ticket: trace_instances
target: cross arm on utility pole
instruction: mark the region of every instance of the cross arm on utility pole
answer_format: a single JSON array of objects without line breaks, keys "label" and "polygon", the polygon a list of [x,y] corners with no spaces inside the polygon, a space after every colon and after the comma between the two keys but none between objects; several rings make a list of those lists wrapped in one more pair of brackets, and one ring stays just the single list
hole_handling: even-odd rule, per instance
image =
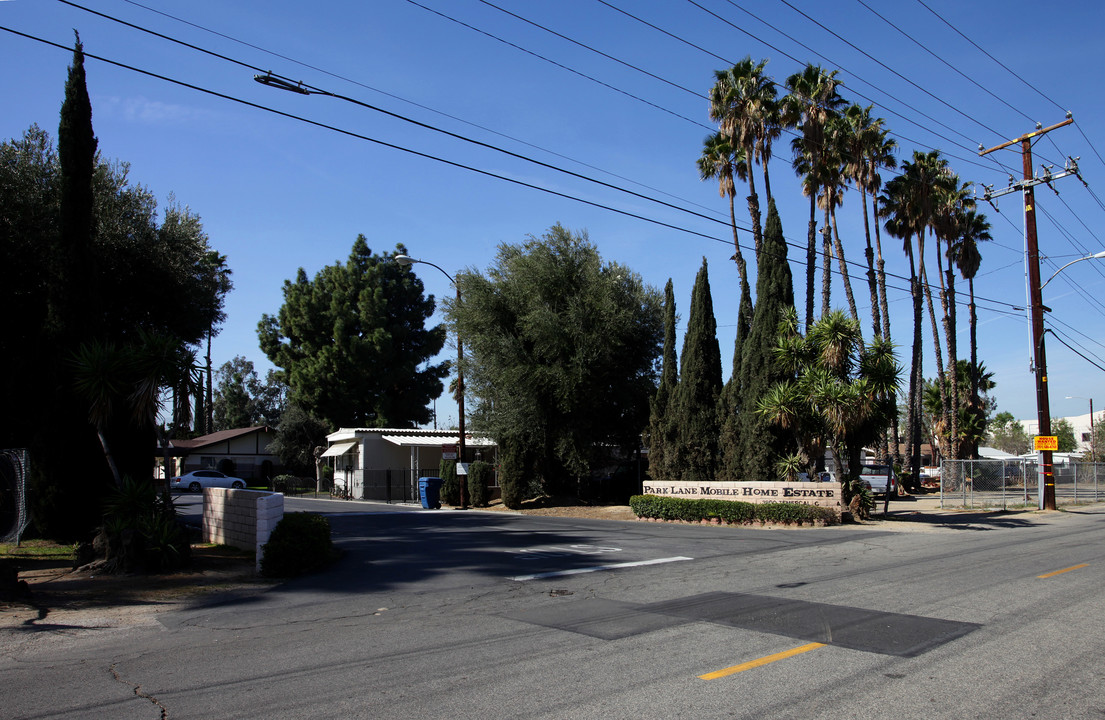
[{"label": "cross arm on utility pole", "polygon": [[[992,152],[1020,144],[1022,156],[1023,181],[1017,184],[1011,176],[1010,188],[1000,194],[1021,190],[1023,194],[1025,221],[1026,261],[1028,273],[1028,299],[1037,394],[1038,424],[1038,435],[1051,436],[1043,314],[1042,291],[1039,263],[1039,251],[1036,228],[1034,186],[1041,183],[1049,184],[1057,177],[1047,172],[1045,179],[1039,180],[1033,176],[1032,141],[1051,131],[1073,123],[1072,115],[1067,112],[1067,119],[1044,129],[1038,122],[1035,131],[988,149],[979,148],[979,155],[984,156]],[[1050,510],[1056,509],[1054,478],[1052,468],[1052,451],[1042,449],[1039,466],[1040,508]],[[1077,174],[1077,164],[1072,169],[1069,165],[1064,174]],[[998,195],[988,190],[985,199]]]}]

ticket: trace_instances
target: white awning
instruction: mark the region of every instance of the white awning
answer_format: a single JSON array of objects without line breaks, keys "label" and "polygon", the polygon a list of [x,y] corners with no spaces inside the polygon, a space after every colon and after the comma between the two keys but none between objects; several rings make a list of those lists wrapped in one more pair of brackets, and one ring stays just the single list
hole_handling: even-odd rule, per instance
[{"label": "white awning", "polygon": [[[382,439],[393,444],[404,447],[433,447],[440,448],[444,445],[455,445],[459,439],[456,435],[451,437],[414,435],[383,435]],[[487,437],[466,436],[465,441],[466,447],[495,447],[494,441]]]},{"label": "white awning", "polygon": [[339,443],[330,446],[320,457],[335,457],[343,455],[357,447],[360,443],[356,441]]}]

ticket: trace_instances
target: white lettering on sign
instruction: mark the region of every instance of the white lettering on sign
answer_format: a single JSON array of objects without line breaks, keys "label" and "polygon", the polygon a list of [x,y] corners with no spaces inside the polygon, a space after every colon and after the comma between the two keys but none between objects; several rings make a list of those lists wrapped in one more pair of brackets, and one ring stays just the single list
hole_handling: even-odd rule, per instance
[{"label": "white lettering on sign", "polygon": [[642,488],[643,494],[693,499],[708,498],[756,503],[775,502],[815,505],[841,509],[841,484],[831,482],[718,482],[709,484],[693,483],[669,483],[662,485],[645,484]]}]

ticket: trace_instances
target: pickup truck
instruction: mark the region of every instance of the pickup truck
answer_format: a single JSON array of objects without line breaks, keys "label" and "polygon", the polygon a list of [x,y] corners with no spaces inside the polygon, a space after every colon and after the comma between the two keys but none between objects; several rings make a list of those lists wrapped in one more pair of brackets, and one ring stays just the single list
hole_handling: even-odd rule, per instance
[{"label": "pickup truck", "polygon": [[860,467],[860,480],[864,482],[875,496],[887,494],[889,488],[890,497],[896,497],[898,493],[897,479],[892,467],[887,465],[865,465]]}]

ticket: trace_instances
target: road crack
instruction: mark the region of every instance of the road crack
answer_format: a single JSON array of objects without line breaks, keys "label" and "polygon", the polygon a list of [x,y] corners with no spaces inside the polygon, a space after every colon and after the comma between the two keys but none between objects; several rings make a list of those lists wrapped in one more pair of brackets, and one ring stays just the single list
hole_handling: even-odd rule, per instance
[{"label": "road crack", "polygon": [[111,663],[109,670],[116,681],[132,688],[134,695],[150,702],[159,709],[161,720],[169,720],[169,715],[167,708],[155,697],[144,692],[141,685],[135,685],[126,681],[121,677],[116,668],[117,663]]}]

